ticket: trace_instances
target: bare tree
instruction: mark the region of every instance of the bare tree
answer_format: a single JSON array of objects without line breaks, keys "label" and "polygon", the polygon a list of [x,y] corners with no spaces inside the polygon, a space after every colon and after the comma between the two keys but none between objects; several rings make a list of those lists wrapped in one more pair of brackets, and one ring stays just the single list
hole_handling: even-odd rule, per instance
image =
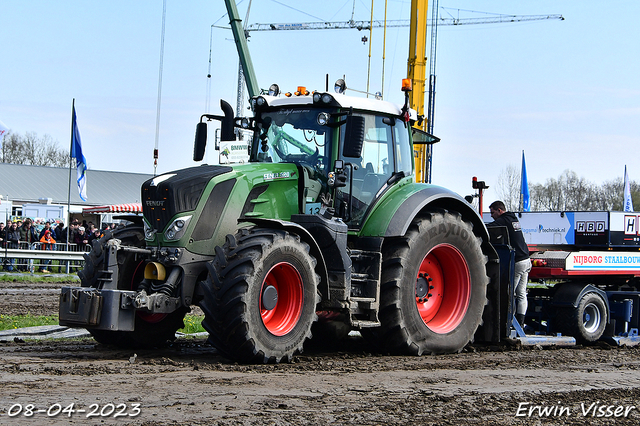
[{"label": "bare tree", "polygon": [[58,167],[67,167],[69,164],[69,153],[64,150],[59,148],[58,142],[53,140],[50,136],[46,134],[40,139],[35,132],[28,132],[23,136],[10,132],[4,137],[1,155],[3,164],[4,163]]},{"label": "bare tree", "polygon": [[508,211],[519,211],[521,181],[520,180],[520,172],[515,165],[510,164],[504,169],[503,169],[498,177],[496,193],[499,199],[503,201]]},{"label": "bare tree", "polygon": [[[623,185],[622,178],[606,182],[599,186],[581,177],[571,170],[565,170],[557,179],[551,178],[547,179],[544,184],[530,184],[532,210],[539,211],[576,211],[621,210],[623,202]],[[632,198],[636,207],[640,207],[640,185],[632,180],[631,185]]]},{"label": "bare tree", "polygon": [[580,177],[573,171],[565,170],[558,179],[564,196],[564,204],[561,210],[572,210],[576,211],[580,210],[587,211],[597,209],[598,191],[596,186],[582,177]]},{"label": "bare tree", "polygon": [[[600,188],[600,193],[601,205],[603,210],[610,210],[619,211],[623,210],[624,199],[624,182],[622,176],[614,180],[606,181]],[[634,181],[630,181],[630,187],[633,206],[636,211],[640,211],[640,183]]]},{"label": "bare tree", "polygon": [[544,184],[534,184],[530,185],[530,203],[533,211],[556,211],[563,209],[560,207],[564,205],[564,198],[558,181],[553,178],[548,178]]}]

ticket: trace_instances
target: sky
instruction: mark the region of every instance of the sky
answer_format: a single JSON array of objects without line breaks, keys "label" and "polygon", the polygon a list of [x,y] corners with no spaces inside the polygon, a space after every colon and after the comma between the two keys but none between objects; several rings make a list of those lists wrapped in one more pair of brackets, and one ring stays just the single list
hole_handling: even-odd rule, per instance
[{"label": "sky", "polygon": [[[540,0],[503,1],[439,0],[440,17],[481,18],[491,14],[524,15],[562,14],[565,20],[438,27],[434,132],[442,141],[434,146],[432,182],[464,195],[472,193],[471,180],[474,175],[487,183],[486,199],[494,200],[499,177],[509,165],[519,168],[524,149],[529,183],[543,183],[568,169],[596,184],[622,177],[626,164],[630,179],[640,182],[640,2],[633,0],[610,1]],[[14,133],[36,132],[39,136],[50,135],[64,150],[69,148],[72,100],[75,104],[88,169],[154,174],[153,153],[155,142],[163,9],[163,0],[55,0],[2,0],[0,7],[0,120]],[[193,142],[196,124],[203,112],[219,113],[220,98],[236,105],[238,59],[231,31],[212,27],[228,25],[224,1],[167,0],[158,141],[159,155],[157,173],[193,166]],[[349,88],[365,91],[369,80],[370,92],[383,91],[386,100],[402,103],[401,79],[406,77],[409,28],[375,29],[369,43],[360,40],[369,31],[335,30],[251,32],[249,45],[260,88],[277,82],[283,91],[293,91],[300,85],[323,91],[327,74],[331,83],[344,76]],[[293,23],[371,19],[371,2],[363,0],[326,0],[320,3],[285,0],[256,0],[252,2],[247,23]],[[387,20],[410,19],[410,0],[387,0]],[[384,19],[384,1],[374,2],[374,19]],[[240,15],[245,19],[250,1],[237,2]]]}]

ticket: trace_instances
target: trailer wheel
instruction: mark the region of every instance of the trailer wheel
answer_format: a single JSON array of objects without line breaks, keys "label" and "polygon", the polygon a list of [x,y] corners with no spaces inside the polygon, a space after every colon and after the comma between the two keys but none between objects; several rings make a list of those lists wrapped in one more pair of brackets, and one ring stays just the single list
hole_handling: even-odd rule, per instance
[{"label": "trailer wheel", "polygon": [[316,260],[309,252],[309,246],[296,235],[280,230],[254,228],[250,230],[245,229],[234,235],[228,235],[224,247],[216,247],[216,258],[208,265],[209,275],[203,286],[204,296],[201,305],[206,317],[201,325],[210,333],[210,341],[225,357],[242,362],[274,363],[291,360],[294,353],[302,351],[304,342],[311,337],[311,326],[317,319],[316,306],[319,301],[318,287],[319,277],[315,272]]},{"label": "trailer wheel", "polygon": [[[87,329],[98,343],[125,348],[150,348],[163,345],[171,340],[175,340],[175,332],[184,326],[183,319],[189,308],[183,307],[169,314],[150,314],[142,312],[136,312],[134,331],[115,331]],[[107,242],[114,237],[121,240],[123,244],[138,247],[144,247],[144,235],[142,226],[130,225],[111,231],[107,231],[103,237],[93,242],[92,251],[84,255],[85,261],[85,268],[78,272],[83,287],[97,287],[99,283],[97,279],[104,266]],[[118,290],[135,290],[138,284],[143,279],[144,262],[136,260],[134,254],[120,252],[118,256]]]},{"label": "trailer wheel", "polygon": [[597,341],[603,335],[606,325],[608,315],[606,305],[602,298],[591,291],[590,293],[585,293],[579,302],[577,308],[563,308],[558,311],[557,319],[558,328],[563,334],[575,337],[577,342],[583,344],[588,344]]},{"label": "trailer wheel", "polygon": [[481,239],[474,235],[471,224],[464,222],[460,216],[449,213],[432,213],[425,217],[418,218],[411,224],[404,237],[386,241],[383,247],[383,260],[380,315],[381,329],[375,333],[388,351],[420,355],[426,353],[434,354],[460,352],[471,340],[481,322],[486,300],[486,289],[488,282],[485,268],[486,258],[481,251]]}]

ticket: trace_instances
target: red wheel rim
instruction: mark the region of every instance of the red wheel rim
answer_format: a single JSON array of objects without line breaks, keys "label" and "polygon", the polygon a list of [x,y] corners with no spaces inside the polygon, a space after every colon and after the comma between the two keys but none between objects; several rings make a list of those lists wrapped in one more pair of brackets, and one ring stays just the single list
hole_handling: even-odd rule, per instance
[{"label": "red wheel rim", "polygon": [[458,249],[448,244],[440,244],[433,248],[425,257],[420,266],[417,279],[428,283],[428,293],[422,297],[416,294],[416,303],[420,316],[429,329],[436,333],[442,334],[450,332],[456,328],[464,318],[469,304],[471,284],[469,270],[466,261]]},{"label": "red wheel rim", "polygon": [[[156,314],[140,311],[136,311],[136,315],[142,320],[149,323],[155,323],[159,322],[165,318],[168,315],[164,313],[154,313]],[[135,291],[137,288],[137,284],[142,280],[144,272],[144,267],[141,269],[140,267],[146,264],[144,261],[140,261],[136,267],[132,276],[130,287],[131,290]]]},{"label": "red wheel rim", "polygon": [[[289,263],[282,262],[273,266],[267,274],[263,282],[260,292],[260,311],[263,323],[269,332],[277,336],[283,336],[290,332],[297,324],[301,316],[304,296],[302,279],[297,269]],[[277,301],[274,308],[270,310],[264,308],[262,301],[263,292],[267,286],[273,286],[277,291]]]}]

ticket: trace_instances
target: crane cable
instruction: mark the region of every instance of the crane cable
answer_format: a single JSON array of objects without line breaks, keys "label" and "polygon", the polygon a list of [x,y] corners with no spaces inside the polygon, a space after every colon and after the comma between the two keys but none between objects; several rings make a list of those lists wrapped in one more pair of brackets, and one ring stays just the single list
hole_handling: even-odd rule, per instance
[{"label": "crane cable", "polygon": [[384,87],[385,65],[386,44],[387,20],[387,10],[388,0],[385,0],[384,26],[383,39],[382,63],[382,71],[381,94],[381,98],[384,99]]},{"label": "crane cable", "polygon": [[371,62],[372,38],[373,22],[374,0],[372,0],[371,3],[371,13],[369,31],[370,31],[369,42],[368,66],[367,77],[366,94],[367,98],[369,97],[370,79]]},{"label": "crane cable", "polygon": [[206,89],[205,112],[208,113],[210,112],[210,102],[211,82],[211,78],[212,56],[212,51],[213,29],[215,24],[211,24],[210,41],[209,58]]},{"label": "crane cable", "polygon": [[161,105],[161,100],[162,78],[163,66],[164,44],[165,27],[166,13],[166,0],[163,0],[162,28],[161,33],[161,42],[160,57],[159,70],[158,87],[157,110],[156,122],[155,137],[155,146],[153,154],[154,160],[154,177],[157,173],[158,150],[159,140],[160,111]]},{"label": "crane cable", "polygon": [[[213,35],[213,30],[218,22],[228,15],[225,13],[217,20],[211,25],[210,36],[209,61],[208,65],[207,80],[205,98],[205,112],[210,113],[211,86],[211,79],[212,57]],[[237,4],[240,4],[244,1],[242,0]]]}]

